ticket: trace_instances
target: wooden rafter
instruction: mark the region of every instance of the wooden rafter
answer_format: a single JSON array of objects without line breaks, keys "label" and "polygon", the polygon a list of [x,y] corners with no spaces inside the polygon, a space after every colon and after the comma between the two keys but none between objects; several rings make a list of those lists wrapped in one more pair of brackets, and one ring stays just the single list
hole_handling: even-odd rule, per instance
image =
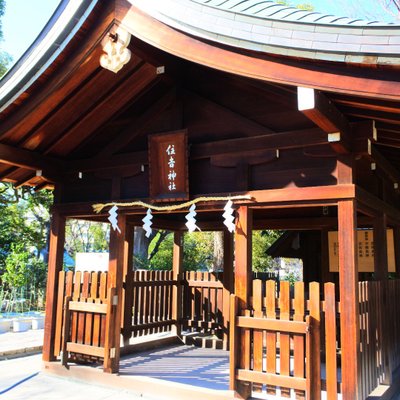
[{"label": "wooden rafter", "polygon": [[346,118],[326,96],[321,92],[310,88],[298,87],[298,109],[308,118],[328,134],[328,139],[332,147],[339,153],[347,153],[351,151],[351,128]]},{"label": "wooden rafter", "polygon": [[60,171],[63,166],[62,162],[51,157],[32,151],[21,148],[8,145],[4,144],[0,144],[0,162],[12,166],[25,168],[31,170],[43,170]]},{"label": "wooden rafter", "polygon": [[144,64],[138,71],[130,76],[125,80],[124,84],[120,85],[112,91],[98,104],[94,107],[81,119],[75,124],[52,146],[47,151],[47,153],[64,156],[68,154],[73,150],[81,143],[95,132],[100,126],[106,122],[122,109],[143,90],[148,90],[150,86],[154,84],[157,79],[156,69],[152,65]]}]

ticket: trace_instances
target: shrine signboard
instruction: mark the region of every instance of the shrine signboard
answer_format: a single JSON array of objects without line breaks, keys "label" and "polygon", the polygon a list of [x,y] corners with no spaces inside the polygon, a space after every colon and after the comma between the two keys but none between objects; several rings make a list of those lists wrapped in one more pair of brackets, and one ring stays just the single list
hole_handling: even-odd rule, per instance
[{"label": "shrine signboard", "polygon": [[[358,272],[374,272],[374,252],[373,229],[363,229],[361,230],[357,230],[357,244],[358,266]],[[329,270],[332,272],[339,272],[339,256],[338,231],[333,231],[328,233],[329,247]],[[395,272],[394,240],[393,235],[393,229],[387,229],[387,245],[388,267],[388,272]]]},{"label": "shrine signboard", "polygon": [[189,197],[188,172],[188,157],[187,134],[187,130],[182,130],[160,134],[150,135],[149,138],[150,194],[151,199],[155,201],[176,201],[187,200]]}]

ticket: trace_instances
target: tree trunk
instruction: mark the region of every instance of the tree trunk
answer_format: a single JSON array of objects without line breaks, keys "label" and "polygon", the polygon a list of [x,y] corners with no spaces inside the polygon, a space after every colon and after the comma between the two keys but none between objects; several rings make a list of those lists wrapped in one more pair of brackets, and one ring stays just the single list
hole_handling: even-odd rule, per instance
[{"label": "tree trunk", "polygon": [[134,270],[140,268],[140,262],[138,263],[137,259],[144,261],[148,259],[148,250],[152,237],[148,238],[145,235],[145,231],[142,227],[134,226],[134,257],[133,268]]},{"label": "tree trunk", "polygon": [[212,271],[215,272],[222,271],[223,269],[224,253],[223,249],[224,247],[224,239],[223,232],[221,231],[217,231],[215,232],[214,233],[214,243],[213,258],[213,262]]}]

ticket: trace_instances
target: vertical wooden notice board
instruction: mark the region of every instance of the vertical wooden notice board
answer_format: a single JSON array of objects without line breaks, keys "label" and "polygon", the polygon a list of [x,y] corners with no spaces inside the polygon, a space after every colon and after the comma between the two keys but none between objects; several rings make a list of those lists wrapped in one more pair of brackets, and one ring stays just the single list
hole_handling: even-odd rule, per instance
[{"label": "vertical wooden notice board", "polygon": [[188,167],[187,130],[183,130],[160,134],[150,135],[149,140],[150,191],[150,196],[153,201],[171,201],[186,200],[189,198]]}]

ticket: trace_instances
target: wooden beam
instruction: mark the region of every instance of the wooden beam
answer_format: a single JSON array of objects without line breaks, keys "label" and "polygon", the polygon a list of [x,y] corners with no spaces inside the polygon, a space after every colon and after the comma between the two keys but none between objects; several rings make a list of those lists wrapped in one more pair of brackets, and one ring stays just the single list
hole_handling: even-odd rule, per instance
[{"label": "wooden beam", "polygon": [[63,265],[65,235],[65,218],[55,210],[52,213],[51,222],[49,248],[48,270],[47,277],[46,302],[46,311],[44,335],[43,350],[42,354],[43,361],[54,361],[56,357],[54,353],[56,324],[57,297],[59,277],[59,273],[62,269]]},{"label": "wooden beam", "polygon": [[[309,129],[268,134],[263,134],[257,136],[233,139],[228,139],[191,145],[190,154],[190,159],[193,160],[209,158],[219,156],[241,154],[245,152],[256,151],[261,149],[265,151],[271,150],[272,151],[298,148],[323,145],[329,143],[326,137],[323,137],[323,131],[318,128]],[[141,151],[116,155],[105,159],[96,157],[68,162],[66,169],[68,172],[73,173],[80,171],[91,171],[122,167],[129,165],[148,164],[148,151]]]},{"label": "wooden beam", "polygon": [[[169,91],[163,96],[150,106],[151,107],[142,113],[133,121],[129,121],[129,126],[116,135],[111,143],[103,148],[94,158],[97,163],[103,161],[123,148],[133,140],[142,134],[147,133],[148,125],[154,122],[161,113],[176,100],[176,89],[174,88]],[[142,162],[147,164],[147,159],[146,162]]]},{"label": "wooden beam", "polygon": [[[206,196],[217,196],[225,197],[239,195],[243,195],[250,196],[251,200],[236,200],[234,204],[241,205],[248,205],[254,208],[259,206],[266,207],[270,206],[275,207],[287,208],[299,206],[335,205],[338,200],[355,198],[356,194],[356,186],[351,184],[346,185],[338,185],[315,187],[306,187],[300,188],[294,187],[290,187],[282,189],[276,189],[253,191],[246,192],[201,194],[192,197],[194,198]],[[107,209],[104,209],[99,215],[94,213],[92,206],[95,202],[84,202],[82,203],[67,203],[53,205],[61,214],[70,217],[89,217],[107,215]],[[210,210],[217,211],[222,210],[227,201],[214,201],[198,205],[198,212]],[[124,213],[144,215],[145,211],[143,207],[124,207]],[[360,197],[365,192],[369,199],[368,193],[358,188]],[[151,200],[143,198],[142,201],[148,202]],[[126,202],[132,201],[127,199]]]},{"label": "wooden beam", "polygon": [[68,154],[100,127],[128,104],[143,91],[148,89],[157,82],[158,76],[154,67],[148,64],[144,64],[139,67],[137,71],[129,76],[122,85],[117,86],[114,90],[110,91],[107,96],[94,107],[81,119],[66,131],[60,139],[46,150],[47,153],[59,156],[64,156]]},{"label": "wooden beam", "polygon": [[359,400],[359,395],[358,390],[359,380],[359,335],[358,284],[357,248],[356,231],[357,227],[356,212],[356,204],[354,200],[343,200],[338,202],[338,230],[339,252],[339,270],[340,304],[341,339],[342,351],[341,355],[342,377],[342,396],[343,400]]},{"label": "wooden beam", "polygon": [[60,173],[64,166],[62,161],[42,154],[38,152],[27,150],[23,148],[4,144],[0,144],[0,162],[5,164],[27,169],[32,170],[48,170],[54,173]]},{"label": "wooden beam", "polygon": [[349,153],[351,150],[351,128],[346,118],[324,94],[311,88],[298,87],[298,109],[308,118],[312,121],[325,132],[328,134],[328,140],[332,148],[339,153]]}]

